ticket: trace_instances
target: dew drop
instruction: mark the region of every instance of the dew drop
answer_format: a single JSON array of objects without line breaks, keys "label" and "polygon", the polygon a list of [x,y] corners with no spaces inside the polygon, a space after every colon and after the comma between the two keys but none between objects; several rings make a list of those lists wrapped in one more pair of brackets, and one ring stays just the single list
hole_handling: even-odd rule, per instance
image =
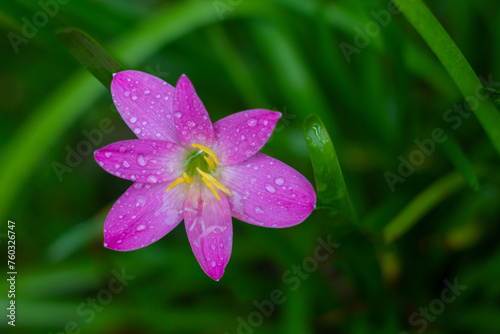
[{"label": "dew drop", "polygon": [[132,98],[134,101],[137,100],[137,96],[132,96]]},{"label": "dew drop", "polygon": [[254,178],[251,179],[251,184],[255,184],[257,180]]},{"label": "dew drop", "polygon": [[255,207],[255,213],[260,214],[264,214],[264,211],[259,207]]},{"label": "dew drop", "polygon": [[256,171],[258,171],[259,167],[258,166],[254,166],[253,169]]},{"label": "dew drop", "polygon": [[111,152],[105,152],[105,156],[106,158],[110,158],[111,156]]},{"label": "dew drop", "polygon": [[134,132],[136,135],[141,133],[141,129],[140,128],[136,128],[135,127]]},{"label": "dew drop", "polygon": [[183,115],[179,112],[175,112],[174,115],[176,118],[179,118]]},{"label": "dew drop", "polygon": [[137,163],[141,166],[145,166],[147,162],[146,161],[146,160],[142,154],[139,154],[137,157]]},{"label": "dew drop", "polygon": [[265,184],[265,187],[267,191],[271,193],[275,193],[276,191],[276,190],[273,186],[269,184]]},{"label": "dew drop", "polygon": [[145,95],[149,95],[150,94],[150,90],[145,90],[144,93]]},{"label": "dew drop", "polygon": [[149,175],[146,180],[147,182],[152,183],[156,183],[157,181],[157,177],[153,175]]},{"label": "dew drop", "polygon": [[191,120],[187,122],[187,125],[192,128],[193,127],[197,124],[193,121]]},{"label": "dew drop", "polygon": [[134,183],[133,187],[135,188],[133,189],[139,190],[143,187],[143,183],[137,182],[135,183]]},{"label": "dew drop", "polygon": [[245,140],[247,138],[243,135],[241,135],[240,139],[243,140]]},{"label": "dew drop", "polygon": [[124,146],[120,146],[119,151],[122,153],[126,151],[126,148]]},{"label": "dew drop", "polygon": [[130,91],[124,91],[124,93],[123,93],[125,97],[131,96],[130,95]]},{"label": "dew drop", "polygon": [[133,124],[137,121],[137,117],[132,117],[129,119],[132,124]]},{"label": "dew drop", "polygon": [[253,127],[257,125],[257,120],[254,118],[250,118],[247,122],[248,126]]},{"label": "dew drop", "polygon": [[122,163],[124,167],[128,168],[129,166],[130,168],[130,164],[126,161],[124,160]]},{"label": "dew drop", "polygon": [[276,185],[280,185],[280,186],[284,184],[284,178],[282,177],[276,177],[274,181]]},{"label": "dew drop", "polygon": [[141,224],[142,225],[138,225],[136,229],[136,231],[144,231],[146,228],[146,226]]}]

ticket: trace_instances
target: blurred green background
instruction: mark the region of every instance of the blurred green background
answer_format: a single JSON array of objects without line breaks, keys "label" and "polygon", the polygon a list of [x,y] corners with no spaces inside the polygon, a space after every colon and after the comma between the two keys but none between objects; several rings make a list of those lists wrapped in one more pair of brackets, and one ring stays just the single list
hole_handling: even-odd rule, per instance
[{"label": "blurred green background", "polygon": [[[500,249],[498,245],[500,186],[498,154],[474,113],[448,113],[464,103],[464,95],[456,86],[472,82],[464,77],[455,81],[403,14],[391,13],[385,0],[330,1],[268,0],[175,1],[89,0],[15,0],[0,3],[0,136],[1,140],[0,189],[0,246],[3,259],[7,260],[7,220],[15,221],[17,278],[16,287],[16,328],[9,327],[4,312],[0,324],[1,333],[421,333],[500,333]],[[352,203],[360,219],[354,223],[337,214],[323,202],[305,222],[291,229],[264,229],[234,220],[233,255],[220,282],[214,282],[203,273],[192,253],[182,224],[161,240],[141,250],[122,253],[103,248],[102,226],[109,208],[131,183],[105,173],[89,154],[82,154],[72,168],[66,162],[68,151],[82,149],[86,131],[100,131],[102,138],[92,143],[92,151],[113,142],[135,138],[114,107],[109,91],[77,62],[54,37],[58,29],[72,25],[89,33],[126,68],[146,71],[174,84],[182,73],[188,74],[214,121],[243,109],[266,108],[283,112],[283,117],[263,152],[286,162],[315,182],[302,124],[311,113],[321,117],[334,143]],[[500,3],[495,1],[440,0],[427,4],[462,52],[476,74],[488,79],[491,88],[500,90]],[[387,171],[397,176],[403,160],[414,160],[423,157],[409,174],[390,186]],[[442,128],[447,139],[428,153],[414,141],[429,142],[434,130]],[[326,260],[313,259],[316,247],[329,240],[336,243],[335,251]],[[497,92],[478,89],[480,107],[496,105]],[[2,278],[0,301],[5,313],[8,286]],[[112,122],[108,132],[100,130],[102,120]],[[490,130],[500,132],[500,123],[487,122]],[[64,173],[54,171],[57,164],[65,165]],[[279,302],[268,302],[279,294]]]}]

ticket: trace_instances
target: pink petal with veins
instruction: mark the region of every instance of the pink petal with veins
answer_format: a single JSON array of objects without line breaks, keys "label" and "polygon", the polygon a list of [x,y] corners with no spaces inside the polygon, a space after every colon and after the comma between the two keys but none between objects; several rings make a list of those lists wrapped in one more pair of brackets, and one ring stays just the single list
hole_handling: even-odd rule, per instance
[{"label": "pink petal with veins", "polygon": [[158,183],[167,182],[179,177],[181,175],[184,162],[184,147],[170,142],[147,140],[128,140],[111,144],[94,152],[95,158],[99,165],[108,172],[121,178],[146,183]]},{"label": "pink petal with veins", "polygon": [[214,125],[214,129],[218,144],[215,152],[221,165],[232,165],[244,161],[258,152],[265,144],[271,135],[277,122],[281,116],[281,113],[263,109],[254,109],[240,112],[230,115],[218,121]]},{"label": "pink petal with veins", "polygon": [[128,70],[115,74],[111,85],[111,91],[115,105],[126,123],[139,139],[151,139],[161,140],[178,143],[178,139],[174,124],[172,108],[175,92],[175,88],[159,78],[143,72]]},{"label": "pink petal with veins", "polygon": [[231,208],[233,217],[249,223],[261,226],[279,228],[292,226],[300,223],[308,217],[315,207],[316,195],[310,182],[296,170],[278,160],[263,154],[259,153],[239,164],[225,167],[221,169],[221,182],[232,192],[232,197],[228,198]]},{"label": "pink petal with veins", "polygon": [[167,192],[166,189],[169,184],[145,184],[137,182],[132,185],[115,203],[107,216],[104,227],[104,231],[105,247],[115,250],[122,251],[128,251],[138,249],[146,246],[158,240],[167,234],[182,221],[183,217],[182,211],[187,187],[184,185],[180,185]]},{"label": "pink petal with veins", "polygon": [[217,281],[221,278],[231,255],[233,234],[231,213],[228,201],[224,194],[220,193],[220,200],[217,200],[208,188],[204,185],[200,187],[191,187],[186,198],[184,206],[184,213],[185,225],[189,241],[193,251],[200,265],[207,275]]},{"label": "pink petal with veins", "polygon": [[190,146],[195,143],[205,146],[210,146],[213,142],[214,136],[214,132],[212,124],[208,114],[202,102],[198,96],[192,84],[186,76],[183,74],[177,83],[174,103],[173,107],[174,113],[175,128],[177,129],[177,134],[181,144],[186,146]]}]

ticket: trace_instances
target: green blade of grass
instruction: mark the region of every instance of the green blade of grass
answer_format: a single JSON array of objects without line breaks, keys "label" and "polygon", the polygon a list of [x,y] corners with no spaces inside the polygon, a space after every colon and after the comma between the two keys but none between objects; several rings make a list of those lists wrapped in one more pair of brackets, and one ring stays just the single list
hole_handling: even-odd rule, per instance
[{"label": "green blade of grass", "polygon": [[57,33],[57,38],[70,53],[95,77],[107,88],[110,89],[113,74],[125,69],[111,56],[94,39],[84,32],[75,28],[66,28]]},{"label": "green blade of grass", "polygon": [[340,213],[353,222],[358,223],[357,215],[352,205],[335,149],[326,128],[320,118],[315,115],[311,115],[305,120],[304,127],[304,132],[312,163],[316,185],[319,207],[329,207]]},{"label": "green blade of grass", "polygon": [[474,190],[479,190],[479,181],[476,173],[473,168],[472,164],[469,160],[456,140],[451,134],[448,134],[448,139],[441,144],[441,148],[444,153],[448,158],[454,166],[461,174],[470,188]]},{"label": "green blade of grass", "polygon": [[488,99],[482,99],[477,95],[484,87],[465,58],[452,39],[431,12],[421,0],[400,0],[400,9],[405,17],[425,41],[440,61],[459,89],[464,98],[479,98],[479,102],[475,111],[477,117],[494,146],[498,154],[500,154],[500,114],[492,101]]},{"label": "green blade of grass", "polygon": [[464,186],[464,179],[459,173],[455,172],[443,177],[425,189],[419,194],[387,225],[383,231],[384,239],[386,243],[392,243],[400,237],[419,221],[425,215],[441,202]]}]

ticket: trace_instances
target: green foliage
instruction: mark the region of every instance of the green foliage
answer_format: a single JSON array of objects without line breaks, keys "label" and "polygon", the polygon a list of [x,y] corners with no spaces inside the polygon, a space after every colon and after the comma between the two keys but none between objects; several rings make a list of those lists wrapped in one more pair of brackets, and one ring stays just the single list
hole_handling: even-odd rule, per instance
[{"label": "green foliage", "polygon": [[[16,298],[18,316],[15,330],[2,320],[0,332],[57,333],[80,329],[82,333],[334,333],[498,333],[500,249],[498,245],[500,120],[497,104],[500,85],[500,54],[499,3],[488,1],[445,0],[441,1],[399,0],[401,14],[387,1],[214,0],[172,1],[19,1],[4,1],[0,6],[0,32],[4,36],[0,58],[0,159],[0,245],[6,255],[7,218],[16,222],[18,272]],[[303,223],[290,229],[264,229],[234,220],[233,254],[221,282],[213,282],[203,273],[193,255],[182,225],[151,246],[132,252],[115,252],[102,247],[102,225],[111,205],[131,183],[108,175],[95,162],[91,153],[80,149],[86,140],[94,150],[112,142],[135,138],[116,112],[108,89],[112,73],[123,68],[146,71],[174,84],[182,73],[188,74],[214,121],[244,109],[263,108],[278,110],[284,114],[263,152],[279,159],[303,173],[317,187],[317,210]],[[109,286],[123,270],[128,279],[114,288]],[[455,281],[466,289],[444,292]],[[428,308],[432,319],[419,314],[420,308]],[[434,140],[436,130],[442,131],[442,140]],[[9,301],[4,293],[0,302],[5,307]],[[94,129],[96,134],[91,141],[86,134]],[[102,122],[109,122],[108,131],[102,131]],[[444,302],[443,295],[454,297],[452,302]]]}]

